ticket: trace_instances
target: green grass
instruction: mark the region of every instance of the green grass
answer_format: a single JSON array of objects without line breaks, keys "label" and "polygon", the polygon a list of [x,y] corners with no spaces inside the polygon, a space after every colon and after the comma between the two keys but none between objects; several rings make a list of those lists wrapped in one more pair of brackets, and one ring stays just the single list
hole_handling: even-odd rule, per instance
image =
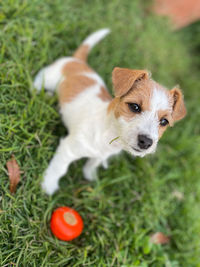
[{"label": "green grass", "polygon": [[[191,46],[180,32],[171,32],[168,22],[151,14],[142,1],[116,0],[108,1],[54,0],[38,1],[3,0],[1,4],[0,15],[0,168],[0,266],[106,266],[110,267],[155,266],[180,267],[199,266],[200,260],[200,179],[200,126],[199,122],[200,112],[199,100],[200,90],[197,66],[194,51],[190,52]],[[161,140],[156,154],[143,158],[134,159],[126,153],[112,159],[108,170],[99,169],[99,181],[90,184],[83,179],[82,170],[84,160],[75,163],[71,166],[68,174],[61,180],[59,192],[52,197],[45,196],[40,187],[42,174],[53,154],[61,136],[66,135],[66,130],[62,125],[58,112],[57,98],[47,96],[43,91],[38,95],[31,90],[33,77],[40,68],[61,56],[70,55],[85,37],[90,33],[102,27],[111,27],[112,33],[93,50],[89,59],[90,63],[105,80],[111,90],[111,72],[114,66],[149,69],[155,79],[169,87],[179,84],[183,90],[188,111],[187,117],[173,128],[168,130]],[[49,222],[53,209],[66,204],[78,210],[84,219],[85,227],[82,235],[77,239],[69,243],[60,241],[53,237],[49,228]],[[16,195],[10,195],[6,161],[10,159],[14,153],[22,172]],[[160,230],[171,237],[171,242],[166,246],[150,245],[148,236]],[[183,192],[184,200],[179,200],[173,197],[173,191]]]}]

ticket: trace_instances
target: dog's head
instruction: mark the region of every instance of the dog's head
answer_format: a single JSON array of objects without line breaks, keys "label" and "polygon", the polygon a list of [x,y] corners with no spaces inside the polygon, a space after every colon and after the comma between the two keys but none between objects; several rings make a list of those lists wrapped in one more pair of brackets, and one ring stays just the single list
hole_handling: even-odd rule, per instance
[{"label": "dog's head", "polygon": [[147,154],[155,152],[158,141],[168,126],[173,126],[173,123],[181,119],[186,115],[186,111],[181,90],[176,87],[169,91],[151,79],[149,73],[144,70],[134,70],[116,67],[113,71],[112,77],[115,94],[115,97],[112,101],[110,107],[113,111],[116,119],[117,127],[120,138],[123,144],[123,148],[134,155],[143,157]]}]

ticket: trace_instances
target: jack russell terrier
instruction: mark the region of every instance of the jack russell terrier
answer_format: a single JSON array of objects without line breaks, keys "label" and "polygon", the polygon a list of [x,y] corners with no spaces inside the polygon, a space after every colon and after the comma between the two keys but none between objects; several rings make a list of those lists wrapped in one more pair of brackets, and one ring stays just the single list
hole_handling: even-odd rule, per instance
[{"label": "jack russell terrier", "polygon": [[81,45],[75,52],[73,57],[64,57],[57,60],[52,64],[42,69],[36,76],[34,83],[34,87],[39,91],[43,87],[52,93],[56,90],[59,96],[60,110],[64,124],[69,130],[69,135],[62,139],[48,167],[45,172],[42,186],[46,193],[50,195],[54,193],[58,188],[59,180],[67,171],[70,164],[74,161],[84,157],[89,158],[83,169],[83,173],[85,178],[91,181],[97,178],[97,167],[102,164],[106,169],[107,165],[107,159],[114,154],[118,154],[121,150],[125,150],[129,152],[133,155],[142,157],[147,154],[155,152],[158,141],[168,126],[172,126],[174,122],[180,120],[186,115],[186,111],[181,90],[175,87],[170,91],[151,79],[149,71],[143,70],[135,70],[116,67],[112,73],[112,79],[115,97],[112,99],[106,88],[104,81],[101,78],[87,63],[87,58],[91,48],[109,33],[109,29],[102,29],[88,36]]}]

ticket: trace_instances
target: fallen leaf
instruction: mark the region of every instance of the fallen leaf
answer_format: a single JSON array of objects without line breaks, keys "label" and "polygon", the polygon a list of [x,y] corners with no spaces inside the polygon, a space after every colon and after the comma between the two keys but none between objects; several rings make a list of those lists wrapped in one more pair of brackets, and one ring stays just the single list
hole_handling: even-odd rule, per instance
[{"label": "fallen leaf", "polygon": [[81,187],[74,191],[74,195],[77,197],[80,192],[84,191],[93,192],[93,189],[91,187],[87,187],[83,186],[84,187]]},{"label": "fallen leaf", "polygon": [[150,241],[155,244],[165,244],[169,243],[170,239],[169,237],[165,235],[161,232],[157,232],[151,236]]},{"label": "fallen leaf", "polygon": [[10,183],[10,191],[11,193],[15,193],[16,191],[16,187],[20,180],[20,169],[18,164],[14,156],[15,155],[12,155],[12,159],[8,161],[7,160],[6,167],[7,165],[8,172]]},{"label": "fallen leaf", "polygon": [[181,201],[182,200],[184,199],[184,194],[181,192],[176,190],[172,192],[172,196],[177,199]]}]

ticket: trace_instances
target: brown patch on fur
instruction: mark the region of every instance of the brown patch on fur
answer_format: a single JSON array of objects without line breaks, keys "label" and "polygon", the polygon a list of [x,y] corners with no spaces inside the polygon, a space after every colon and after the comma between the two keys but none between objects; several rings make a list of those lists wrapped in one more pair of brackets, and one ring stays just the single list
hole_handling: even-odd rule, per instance
[{"label": "brown patch on fur", "polygon": [[161,110],[158,112],[158,116],[159,120],[162,118],[166,118],[169,122],[169,124],[165,126],[159,126],[159,138],[163,135],[164,131],[169,127],[167,126],[173,126],[173,123],[176,121],[181,119],[185,117],[186,113],[186,109],[184,104],[183,97],[181,90],[177,88],[171,89],[173,90],[168,91],[169,102],[171,103],[172,111],[171,113],[169,110]]},{"label": "brown patch on fur", "polygon": [[167,119],[169,122],[169,124],[165,126],[163,126],[159,125],[159,140],[163,134],[168,127],[169,126],[173,126],[173,121],[170,110],[159,110],[158,113],[158,119],[159,121],[163,118]]},{"label": "brown patch on fur", "polygon": [[141,81],[136,83],[128,93],[128,94],[123,97],[122,98],[124,102],[129,103],[135,103],[141,106],[141,110],[144,111],[150,110],[150,107],[151,103],[150,103],[153,91],[153,81],[151,80],[143,80]]},{"label": "brown patch on fur", "polygon": [[99,94],[98,95],[99,98],[103,101],[108,102],[112,100],[112,99],[111,95],[110,95],[105,87],[101,86],[100,90],[101,90]]},{"label": "brown patch on fur", "polygon": [[120,98],[116,97],[113,99],[112,100],[109,105],[107,111],[109,114],[112,110],[113,111],[116,118],[118,118],[120,115],[118,111],[118,106],[120,102]]},{"label": "brown patch on fur", "polygon": [[75,52],[73,56],[78,59],[85,61],[86,61],[88,56],[89,50],[89,46],[87,45],[81,45]]},{"label": "brown patch on fur", "polygon": [[77,61],[72,61],[66,64],[65,65],[62,70],[63,75],[69,77],[70,75],[74,75],[79,73],[82,72],[94,72],[85,62]]},{"label": "brown patch on fur", "polygon": [[167,119],[169,121],[169,125],[172,126],[173,126],[173,121],[170,110],[166,109],[167,110],[159,110],[158,113],[158,119],[161,120],[163,118]]},{"label": "brown patch on fur", "polygon": [[164,126],[159,126],[158,135],[159,139],[160,139],[168,127],[169,126],[162,127]]},{"label": "brown patch on fur", "polygon": [[127,121],[133,118],[133,117],[138,114],[133,112],[129,109],[128,103],[135,103],[141,106],[141,110],[144,111],[150,110],[150,102],[153,89],[153,81],[151,80],[141,80],[134,84],[134,85],[128,93],[121,97],[117,97],[118,101],[118,102],[117,106],[116,103],[114,106],[115,100],[114,102],[115,99],[111,102],[110,107],[108,111],[115,109],[115,115],[117,118],[121,116],[123,116]]},{"label": "brown patch on fur", "polygon": [[[62,82],[61,83],[58,90],[59,94],[59,99],[61,104],[66,102],[70,102],[74,97],[86,89],[90,86],[91,86],[98,83],[97,82],[91,78],[85,76],[81,74],[84,73],[91,73],[91,72],[95,73],[87,64],[87,63],[80,61],[73,61],[68,63],[63,67],[62,72],[65,77],[66,75],[66,79]],[[111,101],[112,99],[107,90],[102,85],[100,89],[101,90],[99,94],[98,93],[98,97],[104,101]]]},{"label": "brown patch on fur", "polygon": [[96,82],[93,80],[85,76],[81,75],[72,75],[68,77],[62,82],[61,83],[58,90],[59,100],[60,104],[66,103],[67,102],[71,102],[75,97],[86,89],[90,86],[94,85]]},{"label": "brown patch on fur", "polygon": [[112,79],[114,87],[115,92],[115,96],[121,97],[122,96],[128,93],[128,92],[133,86],[136,81],[139,81],[146,80],[149,78],[149,74],[147,71],[143,70],[133,70],[125,68],[121,68],[115,67],[112,73]]}]

